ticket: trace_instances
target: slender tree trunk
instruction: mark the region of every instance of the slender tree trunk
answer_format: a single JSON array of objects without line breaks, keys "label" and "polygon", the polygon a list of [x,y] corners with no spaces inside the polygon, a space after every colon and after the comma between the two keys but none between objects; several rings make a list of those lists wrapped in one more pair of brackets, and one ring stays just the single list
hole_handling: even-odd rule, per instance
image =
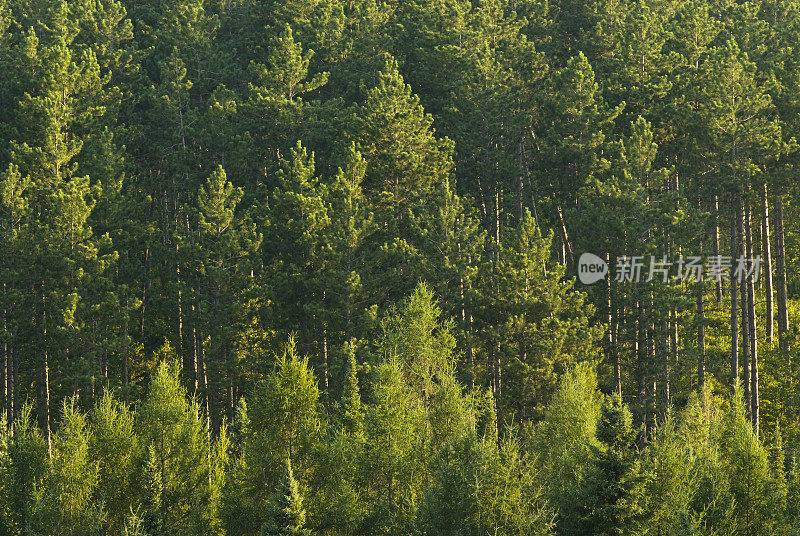
[{"label": "slender tree trunk", "polygon": [[[52,459],[52,448],[50,422],[50,401],[49,378],[49,369],[48,354],[46,346],[48,340],[47,327],[46,300],[43,293],[42,298],[41,325],[38,331],[39,335],[39,348],[41,352],[39,371],[37,410],[39,425],[43,435],[48,452],[48,457]],[[44,292],[44,283],[42,283],[42,289]]]},{"label": "slender tree trunk", "polygon": [[212,430],[213,428],[214,419],[212,419],[212,406],[211,401],[212,399],[209,387],[207,366],[205,354],[205,344],[201,341],[200,348],[200,363],[202,375],[203,389],[203,401],[205,406],[208,430]]},{"label": "slender tree trunk", "polygon": [[52,458],[52,447],[50,423],[50,401],[49,378],[49,369],[48,354],[45,349],[42,354],[42,363],[40,368],[39,389],[38,412],[39,425],[42,431],[48,452],[48,457]]},{"label": "slender tree trunk", "polygon": [[123,331],[123,342],[124,346],[123,350],[122,373],[123,397],[125,403],[129,401],[129,350],[130,346],[129,341],[129,318],[130,314],[129,301],[129,296],[126,294]]},{"label": "slender tree trunk", "polygon": [[[198,338],[196,325],[192,329],[192,344],[193,348],[191,366],[192,378],[195,394],[199,388],[199,356],[203,342]],[[192,306],[193,314],[195,311],[195,305],[193,302]]]},{"label": "slender tree trunk", "polygon": [[[713,212],[714,218],[714,228],[712,238],[712,254],[716,256],[720,255],[720,238],[719,215],[719,200],[717,195],[714,195],[714,202]],[[723,295],[722,284],[721,278],[718,278],[715,284],[716,296],[717,303],[721,303]]]},{"label": "slender tree trunk", "polygon": [[[738,344],[738,299],[737,292],[738,284],[732,276],[730,283],[730,301],[731,363],[730,380],[732,392],[737,387],[739,379]],[[738,256],[737,217],[731,216],[731,257],[735,260]]]},{"label": "slender tree trunk", "polygon": [[572,247],[570,243],[565,220],[562,208],[559,204],[556,208],[559,221],[560,254],[561,258],[560,260],[566,267],[568,273],[573,273],[573,265],[574,263]]},{"label": "slender tree trunk", "polygon": [[148,304],[149,294],[149,289],[151,285],[150,270],[150,265],[151,261],[150,256],[150,250],[148,246],[145,250],[145,280],[142,285],[142,303],[140,308],[139,323],[139,328],[140,336],[144,339],[145,331],[145,317]]},{"label": "slender tree trunk", "polygon": [[196,319],[192,328],[192,358],[190,363],[189,363],[192,374],[192,381],[194,385],[195,394],[200,386],[200,348],[203,343],[197,336],[197,301],[197,289],[192,289],[192,317]]},{"label": "slender tree trunk", "polygon": [[460,279],[460,285],[461,319],[463,328],[466,335],[466,353],[469,371],[468,372],[467,385],[469,392],[473,392],[475,387],[475,370],[474,353],[472,345],[472,320],[470,311],[467,302],[463,275]]},{"label": "slender tree trunk", "polygon": [[[500,303],[500,285],[499,280],[500,260],[500,200],[501,196],[500,191],[500,185],[495,182],[494,209],[494,243],[493,254],[495,266],[495,297],[496,303]],[[502,368],[500,350],[500,342],[498,338],[494,343],[492,352],[490,354],[492,361],[492,376],[494,396],[496,407],[496,411],[498,422],[501,418],[501,408],[502,386],[501,378],[502,374]]]},{"label": "slender tree trunk", "polygon": [[771,244],[769,218],[769,206],[767,184],[764,183],[762,191],[761,204],[762,212],[761,216],[762,224],[762,234],[761,249],[763,257],[764,267],[762,271],[764,279],[765,301],[766,306],[765,317],[765,329],[767,342],[770,344],[774,341],[774,310]]},{"label": "slender tree trunk", "polygon": [[787,360],[790,359],[788,354],[789,350],[788,329],[788,313],[786,273],[786,262],[785,239],[783,207],[783,195],[777,194],[774,199],[775,223],[776,248],[776,278],[775,285],[777,288],[777,312],[778,328],[779,348],[787,353]]},{"label": "slender tree trunk", "polygon": [[[3,369],[2,390],[4,405],[4,409],[8,418],[10,404],[9,387],[9,354],[10,350],[8,325],[7,318],[7,311],[4,307],[2,315],[3,319]],[[7,289],[5,281],[3,284],[3,288],[4,298],[7,294]]]},{"label": "slender tree trunk", "polygon": [[522,174],[520,174],[517,185],[518,223],[522,222],[525,213],[524,200],[524,178]]},{"label": "slender tree trunk", "polygon": [[[658,393],[657,382],[659,374],[659,362],[657,354],[656,341],[658,337],[656,331],[654,300],[654,293],[651,287],[648,296],[647,308],[650,316],[647,320],[646,336],[648,359],[648,369],[650,372],[648,385],[649,389],[649,401],[650,409],[648,412],[648,438],[650,438],[656,427],[656,417],[658,409]],[[669,395],[668,387],[662,386],[662,394],[663,398],[668,399]]]},{"label": "slender tree trunk", "polygon": [[751,394],[750,390],[751,386],[750,351],[750,338],[748,312],[749,308],[749,295],[746,282],[742,281],[740,290],[741,294],[740,300],[741,302],[741,315],[742,344],[741,349],[742,353],[743,377],[742,383],[743,387],[744,401],[748,420],[751,420]]},{"label": "slender tree trunk", "polygon": [[[618,344],[618,332],[619,328],[618,321],[618,316],[614,305],[610,277],[606,279],[607,302],[607,321],[609,328],[608,338],[610,350],[613,357],[614,377],[614,391],[618,396],[622,397],[622,388],[621,369],[620,354]],[[606,252],[606,262],[609,263],[609,254]]]},{"label": "slender tree trunk", "polygon": [[[736,279],[740,287],[742,345],[743,385],[744,399],[748,420],[751,420],[751,386],[750,351],[751,347],[750,340],[750,324],[749,320],[750,302],[750,295],[748,289],[748,283],[746,278]],[[747,227],[745,222],[746,214],[744,203],[744,199],[740,196],[740,201],[737,214],[738,220],[738,231],[739,243],[738,250],[740,253],[740,257],[747,257],[746,239]]]},{"label": "slender tree trunk", "polygon": [[183,318],[182,295],[181,282],[180,265],[178,261],[179,255],[179,246],[176,242],[175,249],[176,258],[175,260],[177,292],[177,314],[176,323],[177,347],[176,349],[178,357],[180,363],[184,363],[183,356]]},{"label": "slender tree trunk", "polygon": [[705,384],[705,371],[706,365],[705,361],[706,355],[705,324],[705,313],[704,290],[702,281],[698,281],[696,290],[697,298],[697,321],[698,325],[697,330],[698,360],[698,367],[697,371],[698,377],[698,389],[701,393]]},{"label": "slender tree trunk", "polygon": [[617,395],[621,397],[622,395],[621,359],[619,347],[619,323],[617,315],[615,310],[612,323],[612,335],[613,339],[612,348],[614,359],[614,390]]},{"label": "slender tree trunk", "polygon": [[323,365],[323,391],[327,397],[329,393],[329,371],[328,350],[328,346],[327,327],[323,327],[322,334],[322,343]]},{"label": "slender tree trunk", "polygon": [[13,347],[9,349],[9,357],[8,355],[10,371],[9,372],[9,404],[8,417],[10,432],[13,436],[14,430],[14,423],[17,417],[17,374],[17,365]]},{"label": "slender tree trunk", "polygon": [[[750,275],[746,281],[748,297],[748,312],[747,312],[751,364],[750,368],[751,380],[750,392],[751,400],[751,419],[756,436],[759,437],[759,400],[758,377],[758,366],[757,319],[755,307],[755,296],[754,275]],[[754,256],[754,252],[752,232],[752,225],[753,221],[750,201],[749,198],[746,204],[746,217],[745,221],[746,231],[746,257],[751,260]]]},{"label": "slender tree trunk", "polygon": [[637,393],[641,424],[643,425],[643,433],[641,439],[641,445],[646,444],[648,436],[647,423],[648,425],[648,413],[647,378],[648,375],[646,341],[646,327],[644,315],[644,309],[642,305],[641,300],[637,300],[636,305],[637,311],[635,329],[636,334],[635,351],[637,358]]}]

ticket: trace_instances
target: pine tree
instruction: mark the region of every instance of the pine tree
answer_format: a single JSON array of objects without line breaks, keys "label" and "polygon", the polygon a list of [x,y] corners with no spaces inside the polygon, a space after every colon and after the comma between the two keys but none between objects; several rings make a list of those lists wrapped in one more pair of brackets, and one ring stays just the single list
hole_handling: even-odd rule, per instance
[{"label": "pine tree", "polygon": [[637,432],[632,425],[632,415],[619,396],[614,395],[605,400],[601,410],[601,415],[597,430],[597,438],[601,444],[600,448],[595,448],[595,472],[586,483],[584,505],[587,510],[584,519],[586,533],[607,535],[616,534],[628,534],[640,514],[638,510],[637,497],[641,487],[641,478],[636,446]]},{"label": "pine tree", "polygon": [[[223,428],[219,437],[212,441],[206,420],[201,416],[199,405],[187,398],[186,390],[180,383],[180,370],[176,361],[160,363],[151,381],[150,389],[137,414],[137,423],[144,454],[144,481],[145,491],[142,497],[145,509],[143,513],[148,531],[166,535],[184,534],[188,532],[201,535],[218,534],[220,525],[219,512],[220,495],[224,479],[223,470],[227,462],[227,439]],[[175,354],[167,349],[166,355]]]},{"label": "pine tree", "polygon": [[410,531],[413,521],[414,507],[421,494],[422,484],[425,480],[424,461],[420,456],[424,437],[425,417],[422,402],[416,392],[404,380],[403,365],[397,359],[391,359],[380,364],[373,369],[373,402],[366,411],[365,420],[366,445],[359,469],[364,475],[362,494],[373,498],[363,523],[366,530],[373,532],[400,533]]},{"label": "pine tree", "polygon": [[537,453],[539,472],[545,484],[545,497],[556,510],[556,528],[559,534],[580,534],[581,490],[593,473],[593,461],[592,454],[599,444],[595,436],[601,412],[601,395],[597,388],[597,375],[589,363],[580,363],[561,377],[558,388],[553,396],[542,421],[534,426],[530,434],[528,450]]},{"label": "pine tree", "polygon": [[432,485],[428,489],[420,506],[418,517],[419,533],[426,535],[440,534],[449,535],[500,533],[511,535],[551,535],[552,515],[542,498],[540,487],[535,483],[536,475],[534,467],[518,451],[519,445],[512,436],[499,445],[490,438],[478,438],[473,435],[452,444],[438,457]]},{"label": "pine tree", "polygon": [[341,397],[342,413],[342,418],[345,429],[348,433],[358,436],[363,432],[363,418],[359,388],[358,377],[358,365],[355,354],[356,346],[354,341],[347,343],[345,353],[346,357],[344,373],[345,372]]},{"label": "pine tree", "polygon": [[54,434],[51,460],[41,488],[34,491],[34,503],[26,532],[31,534],[98,535],[102,534],[102,526],[105,520],[105,514],[100,504],[96,504],[92,501],[98,482],[98,470],[90,455],[91,432],[86,419],[77,409],[74,401],[65,400],[63,405],[61,428]]},{"label": "pine tree", "polygon": [[306,94],[312,94],[327,83],[328,73],[310,74],[309,65],[314,55],[314,50],[305,50],[302,44],[296,40],[290,26],[286,25],[272,42],[264,64],[255,60],[249,65],[250,81],[248,91],[249,97],[245,105],[245,112],[249,122],[248,127],[262,147],[260,154],[269,168],[273,168],[283,154],[289,151],[297,139],[301,137],[306,128],[304,124],[314,112],[313,103],[304,101]]},{"label": "pine tree", "polygon": [[409,386],[426,400],[432,393],[434,385],[450,374],[454,366],[454,355],[456,342],[453,333],[452,324],[440,319],[441,311],[436,303],[429,287],[421,283],[409,297],[404,300],[397,314],[385,323],[383,348],[387,360],[396,360],[402,365]]},{"label": "pine tree", "polygon": [[226,528],[229,534],[250,534],[258,531],[265,521],[265,508],[271,499],[268,491],[275,481],[280,480],[286,459],[291,459],[293,470],[301,479],[310,479],[314,472],[312,457],[317,450],[320,438],[324,433],[317,381],[308,363],[308,359],[299,357],[291,339],[285,347],[267,378],[257,385],[247,405],[247,427],[242,440],[241,452],[232,467],[225,500],[224,513]]},{"label": "pine tree", "polygon": [[600,95],[600,88],[593,69],[585,55],[580,53],[570,59],[566,66],[554,74],[551,89],[554,93],[554,98],[546,104],[541,124],[547,133],[542,136],[539,169],[544,187],[551,191],[554,198],[556,217],[555,224],[558,230],[558,258],[561,263],[566,264],[568,272],[572,270],[574,249],[569,214],[577,205],[577,195],[581,188],[590,183],[597,173],[608,165],[599,154],[611,122],[621,113],[624,103],[611,110],[607,110]]},{"label": "pine tree", "polygon": [[98,465],[97,484],[93,498],[96,503],[104,505],[108,526],[115,531],[121,530],[127,525],[129,516],[137,500],[137,474],[141,457],[139,439],[134,430],[134,416],[128,407],[116,400],[110,393],[105,393],[96,404],[90,415],[90,426],[91,432],[89,444],[90,459]]},{"label": "pine tree", "polygon": [[269,521],[261,529],[261,536],[309,536],[313,533],[304,527],[306,520],[306,512],[302,505],[303,499],[299,491],[298,484],[293,475],[291,461],[287,459],[284,472],[280,482],[279,487],[270,506]]},{"label": "pine tree", "polygon": [[476,374],[472,317],[476,309],[472,305],[472,290],[475,286],[486,240],[486,232],[481,230],[479,216],[465,199],[457,195],[448,180],[438,186],[428,202],[418,213],[411,214],[411,230],[410,237],[419,254],[416,268],[419,273],[419,279],[428,282],[439,299],[445,315],[462,320],[460,324],[463,343],[467,344],[468,376],[468,385],[474,386]]},{"label": "pine tree", "polygon": [[6,433],[5,450],[2,461],[2,485],[3,515],[0,519],[0,530],[9,535],[19,534],[26,529],[31,520],[35,504],[34,499],[35,490],[41,486],[48,469],[47,446],[39,429],[31,421],[32,406],[26,404],[20,408],[16,421],[13,425],[13,435]]},{"label": "pine tree", "polygon": [[323,231],[323,240],[328,246],[321,251],[320,268],[313,278],[313,283],[321,298],[309,304],[308,311],[319,322],[322,332],[317,335],[323,356],[330,354],[330,359],[322,358],[331,379],[335,378],[338,365],[346,366],[346,356],[339,356],[334,353],[354,337],[363,337],[362,322],[368,298],[364,286],[364,279],[368,275],[365,261],[368,256],[365,245],[374,231],[373,215],[368,209],[362,186],[367,165],[357,148],[352,143],[345,156],[343,165],[338,168],[332,182],[324,191],[324,202],[329,220]]},{"label": "pine tree", "polygon": [[95,119],[106,111],[101,104],[107,81],[100,76],[96,55],[90,50],[82,50],[75,43],[77,29],[67,2],[55,2],[43,15],[49,26],[38,34],[32,29],[25,34],[23,45],[15,51],[24,62],[34,66],[34,76],[24,78],[25,91],[15,106],[19,118],[29,117],[15,128],[10,154],[13,166],[3,173],[12,209],[16,239],[26,247],[18,248],[9,287],[21,291],[16,322],[18,334],[28,341],[19,357],[26,355],[37,371],[37,414],[46,441],[50,447],[50,370],[62,371],[80,378],[73,390],[87,387],[97,364],[83,358],[81,332],[93,306],[93,297],[85,290],[98,283],[115,259],[108,236],[95,236],[89,223],[90,215],[102,191],[100,184],[81,174],[80,159],[84,147],[93,137],[88,133]]},{"label": "pine tree", "polygon": [[248,465],[262,467],[262,476],[257,477],[255,482],[261,482],[262,478],[278,479],[284,459],[291,458],[298,475],[302,476],[309,469],[307,459],[321,427],[319,401],[320,393],[314,373],[309,366],[308,359],[299,357],[291,339],[277,361],[274,371],[257,388],[248,407],[248,415],[251,431],[246,449]]},{"label": "pine tree", "polygon": [[641,496],[635,499],[641,500],[642,513],[637,522],[640,531],[657,536],[664,536],[678,533],[685,528],[690,519],[690,506],[696,484],[692,468],[694,461],[688,449],[679,436],[678,424],[674,416],[670,415],[658,430],[643,457],[641,471],[643,487]]},{"label": "pine tree", "polygon": [[747,419],[741,390],[737,389],[730,401],[730,406],[725,415],[719,433],[719,445],[725,474],[728,480],[733,501],[733,530],[750,535],[773,534],[780,509],[780,494],[775,484],[766,449],[760,443]]},{"label": "pine tree", "polygon": [[127,518],[126,522],[121,531],[119,536],[147,536],[147,533],[144,528],[144,523],[140,516],[136,513],[131,513]]},{"label": "pine tree", "polygon": [[543,237],[530,213],[526,211],[524,218],[499,248],[499,261],[483,267],[476,286],[481,293],[481,309],[475,318],[480,322],[484,353],[491,356],[490,380],[502,420],[505,411],[514,411],[521,420],[541,415],[544,403],[554,393],[558,376],[579,360],[592,359],[597,355],[596,344],[602,335],[602,327],[591,324],[592,311],[587,309],[584,294],[572,291],[574,282],[565,279],[565,266],[550,262],[552,235]]},{"label": "pine tree", "polygon": [[[286,337],[292,331],[300,330],[298,343],[304,346],[317,339],[323,330],[321,319],[315,318],[317,311],[315,305],[322,301],[325,290],[322,279],[315,276],[323,269],[325,259],[330,246],[326,241],[325,232],[330,223],[329,209],[325,202],[327,187],[315,174],[314,153],[309,153],[299,141],[277,175],[278,184],[272,192],[267,217],[269,222],[265,234],[263,250],[264,258],[270,265],[265,273],[266,281],[275,297],[276,309],[286,330]],[[328,377],[324,361],[320,370],[323,381]]]},{"label": "pine tree", "polygon": [[452,142],[446,139],[437,139],[432,128],[433,118],[425,113],[411,87],[405,83],[399,72],[397,62],[389,57],[379,75],[377,85],[368,92],[365,103],[358,110],[353,132],[358,147],[368,164],[364,187],[376,207],[376,219],[381,228],[398,229],[398,219],[402,220],[407,209],[447,178],[452,168]]},{"label": "pine tree", "polygon": [[200,338],[202,345],[195,353],[195,384],[203,389],[206,406],[205,410],[216,429],[224,416],[232,420],[237,396],[238,383],[233,365],[233,329],[237,316],[236,302],[251,283],[251,270],[257,260],[253,257],[262,243],[248,212],[236,214],[243,193],[241,188],[235,188],[227,179],[224,169],[220,165],[199,190],[197,196],[198,242],[196,246],[197,266],[197,283],[199,294]]}]

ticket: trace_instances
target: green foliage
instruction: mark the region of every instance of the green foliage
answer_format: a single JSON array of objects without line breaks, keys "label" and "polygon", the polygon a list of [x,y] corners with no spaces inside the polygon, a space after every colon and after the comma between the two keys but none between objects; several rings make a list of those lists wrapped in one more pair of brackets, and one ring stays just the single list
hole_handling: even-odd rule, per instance
[{"label": "green foliage", "polygon": [[597,429],[597,436],[600,446],[593,449],[594,471],[586,483],[584,504],[587,509],[583,521],[589,534],[628,534],[640,515],[637,498],[641,490],[641,477],[636,444],[637,430],[632,427],[632,415],[619,396],[612,396],[605,399]]},{"label": "green foliage", "polygon": [[595,434],[600,416],[601,398],[597,390],[597,374],[587,362],[576,366],[563,376],[542,421],[531,432],[529,451],[537,456],[536,464],[545,483],[545,497],[557,511],[557,521],[558,533],[574,533],[578,522],[580,491],[592,474],[592,453],[598,444]]},{"label": "green foliage", "polygon": [[506,439],[500,446],[491,438],[479,438],[473,435],[456,441],[447,447],[435,460],[434,480],[423,498],[418,515],[418,534],[465,535],[493,534],[498,533],[513,535],[551,535],[552,513],[544,501],[536,471],[530,461],[520,454],[518,442],[511,438]]},{"label": "green foliage", "polygon": [[85,416],[76,410],[75,401],[65,401],[62,410],[62,421],[61,428],[53,437],[52,455],[50,459],[47,473],[40,488],[34,490],[31,517],[26,530],[32,534],[100,535],[105,515],[101,503],[96,503],[92,500],[98,483],[98,470],[90,455],[91,434]]},{"label": "green foliage", "polygon": [[227,442],[224,430],[218,438],[212,441],[206,420],[202,418],[198,403],[189,400],[179,378],[179,368],[175,362],[164,361],[159,366],[151,382],[149,392],[137,415],[139,432],[144,456],[143,481],[145,510],[143,514],[148,532],[165,535],[190,533],[201,535],[220,534],[219,507],[227,460]]},{"label": "green foliage", "polygon": [[120,530],[127,525],[128,518],[138,499],[138,493],[136,480],[141,455],[140,450],[140,443],[135,431],[134,416],[128,407],[116,400],[110,393],[105,393],[95,406],[90,416],[91,434],[89,444],[90,457],[97,465],[97,485],[94,492],[96,501],[104,505],[108,524],[114,530]]},{"label": "green foliage", "polygon": [[[798,444],[798,168],[800,128],[800,5],[797,0],[719,1],[609,0],[404,0],[0,0],[0,412],[0,534],[214,535],[537,534],[800,535]],[[722,259],[761,255],[765,263],[750,297],[727,279],[619,281],[612,278],[622,256],[641,257],[645,279],[651,255],[680,267],[694,255]],[[598,284],[576,283],[576,261],[591,252],[608,262],[609,278]],[[744,394],[726,394],[748,379]]]},{"label": "green foliage", "polygon": [[746,534],[769,534],[774,533],[780,510],[781,490],[776,486],[766,450],[755,437],[752,427],[747,422],[741,394],[738,390],[730,402],[730,407],[722,420],[719,439],[721,456],[725,474],[729,481],[729,491],[733,499],[733,530]]},{"label": "green foliage", "polygon": [[397,225],[395,220],[404,218],[407,208],[447,178],[452,166],[452,142],[446,139],[437,139],[432,128],[433,118],[427,114],[398,70],[397,62],[392,58],[388,58],[374,88],[368,91],[364,105],[358,109],[353,135],[361,152],[368,163],[367,171],[364,181],[364,188],[375,196],[377,210],[376,215],[382,223]]},{"label": "green foliage", "polygon": [[274,498],[270,506],[271,510],[268,516],[268,521],[261,529],[261,536],[308,536],[312,533],[304,528],[306,517],[306,513],[302,504],[303,500],[298,488],[298,484],[293,475],[291,463],[287,458],[284,472]]}]

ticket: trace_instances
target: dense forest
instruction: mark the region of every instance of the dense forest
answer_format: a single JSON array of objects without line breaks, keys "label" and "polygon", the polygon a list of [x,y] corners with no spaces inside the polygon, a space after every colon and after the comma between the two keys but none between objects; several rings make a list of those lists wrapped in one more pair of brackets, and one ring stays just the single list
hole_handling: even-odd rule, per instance
[{"label": "dense forest", "polygon": [[[0,535],[276,536],[281,535],[800,535],[800,234],[800,0],[0,0]],[[592,285],[580,277],[585,253],[608,268]]]}]

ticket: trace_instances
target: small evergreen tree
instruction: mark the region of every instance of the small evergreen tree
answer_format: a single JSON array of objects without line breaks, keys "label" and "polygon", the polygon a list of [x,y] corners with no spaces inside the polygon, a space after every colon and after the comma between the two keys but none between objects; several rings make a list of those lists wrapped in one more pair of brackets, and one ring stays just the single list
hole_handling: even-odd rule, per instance
[{"label": "small evergreen tree", "polygon": [[345,374],[342,391],[341,400],[342,419],[346,431],[351,434],[358,436],[363,432],[363,417],[357,372],[358,372],[358,365],[355,353],[355,341],[347,342],[345,353],[346,357],[344,374]]},{"label": "small evergreen tree", "polygon": [[105,513],[101,503],[94,502],[93,498],[98,482],[98,468],[90,456],[91,430],[84,415],[79,412],[74,399],[63,402],[61,427],[53,437],[53,454],[42,486],[34,491],[34,503],[26,532],[33,535],[98,536],[102,534]]},{"label": "small evergreen tree", "polygon": [[618,395],[605,398],[596,434],[601,446],[594,449],[594,474],[586,483],[584,503],[586,509],[584,534],[595,534],[605,536],[630,534],[640,513],[638,498],[641,491],[641,479],[638,455],[636,445],[637,431],[632,424],[632,414]]},{"label": "small evergreen tree", "polygon": [[303,499],[299,490],[298,484],[293,475],[291,461],[287,458],[285,469],[275,496],[270,505],[269,521],[261,528],[261,536],[311,536],[311,531],[304,528],[306,520],[306,512],[302,505]]}]

